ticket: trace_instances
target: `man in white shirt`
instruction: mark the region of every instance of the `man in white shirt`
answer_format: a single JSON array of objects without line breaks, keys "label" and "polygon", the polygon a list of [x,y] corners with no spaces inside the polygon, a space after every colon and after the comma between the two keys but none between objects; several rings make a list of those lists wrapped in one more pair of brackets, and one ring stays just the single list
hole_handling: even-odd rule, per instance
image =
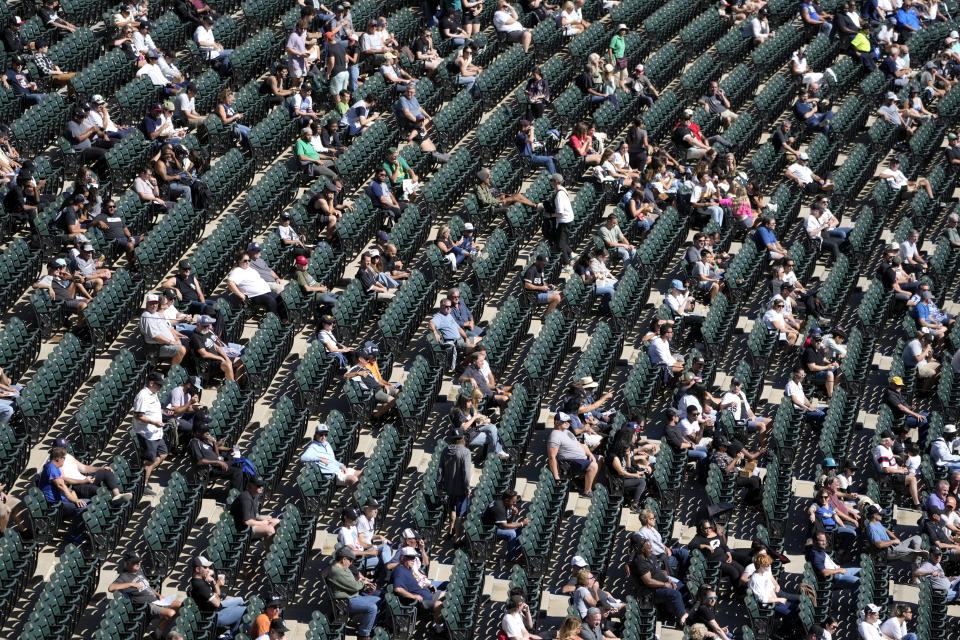
[{"label": "man in white shirt", "polygon": [[681,280],[676,279],[672,280],[670,290],[664,299],[664,303],[671,310],[675,317],[683,318],[685,323],[697,326],[701,325],[704,320],[704,315],[693,312],[695,302],[692,296],[688,295],[686,286]]},{"label": "man in white shirt", "polygon": [[515,10],[507,0],[500,0],[497,10],[494,12],[493,21],[496,31],[504,36],[508,42],[521,44],[525,52],[528,52],[532,41],[532,31],[523,27]]},{"label": "man in white shirt", "polygon": [[906,189],[905,193],[914,193],[918,188],[923,187],[929,197],[934,200],[934,195],[928,180],[924,177],[920,176],[915,181],[909,181],[900,169],[900,162],[898,157],[894,156],[890,161],[888,167],[879,174],[879,178],[885,179],[894,192],[898,192],[902,189]]},{"label": "man in white shirt", "polygon": [[931,443],[930,454],[931,462],[938,467],[945,467],[951,472],[960,471],[960,453],[957,453],[958,447],[954,440],[958,431],[956,425],[951,423],[944,425],[941,436],[937,438]]},{"label": "man in white shirt", "polygon": [[149,22],[145,21],[140,23],[139,28],[133,35],[133,46],[136,52],[142,55],[149,51],[155,51],[158,49],[150,33],[151,29]]},{"label": "man in white shirt", "polygon": [[817,407],[808,400],[803,389],[803,381],[806,377],[806,373],[802,365],[798,365],[793,368],[791,380],[787,382],[785,389],[785,396],[791,399],[795,411],[799,411],[803,412],[806,419],[816,424],[817,428],[822,426],[825,415],[825,411]]},{"label": "man in white shirt", "polygon": [[87,127],[98,127],[107,134],[111,140],[120,140],[131,132],[132,128],[125,128],[121,130],[112,120],[107,109],[106,101],[101,94],[96,94],[91,97],[91,109],[85,118],[82,123]]},{"label": "man in white shirt", "polygon": [[148,76],[155,87],[166,87],[169,83],[163,74],[158,63],[158,52],[151,50],[145,54],[146,63],[137,71],[136,76]]},{"label": "man in white shirt", "polygon": [[181,342],[182,337],[172,329],[169,320],[159,311],[160,301],[160,296],[156,294],[147,294],[146,299],[146,309],[142,314],[139,322],[140,330],[146,343],[152,345],[159,345],[159,355],[163,358],[169,358],[172,365],[179,364],[186,355],[186,348]]},{"label": "man in white shirt", "polygon": [[749,432],[758,432],[761,441],[765,439],[765,435],[771,422],[771,418],[755,416],[743,390],[743,381],[737,377],[733,377],[731,384],[731,389],[722,396],[720,402],[720,411],[729,410],[732,414],[735,421],[744,423]]},{"label": "man in white shirt", "polygon": [[288,310],[284,301],[278,294],[273,292],[268,284],[250,264],[251,260],[246,253],[241,253],[238,257],[236,265],[227,276],[227,284],[229,289],[243,304],[248,300],[255,306],[261,307],[269,313],[275,313],[284,324],[288,323]]},{"label": "man in white shirt", "polygon": [[723,210],[718,204],[719,193],[707,170],[696,174],[690,196],[690,205],[697,209],[704,209],[715,223],[722,226],[723,222]]},{"label": "man in white shirt", "polygon": [[221,73],[227,73],[230,68],[230,55],[234,52],[230,49],[224,49],[223,46],[216,42],[215,36],[213,32],[213,21],[208,15],[204,15],[201,20],[201,24],[196,29],[194,33],[193,38],[199,48],[206,56],[208,61],[214,62],[216,67],[218,67]]},{"label": "man in white shirt", "polygon": [[165,211],[173,207],[175,203],[162,200],[156,179],[153,175],[150,166],[144,166],[133,183],[133,189],[141,199]]},{"label": "man in white shirt", "polygon": [[164,432],[164,426],[161,401],[158,394],[163,385],[164,379],[162,375],[157,372],[153,372],[148,377],[145,387],[139,391],[134,400],[132,429],[141,446],[144,466],[144,494],[150,496],[157,495],[148,485],[150,476],[155,468],[159,466],[168,454],[168,449],[163,438]]},{"label": "man in white shirt", "polygon": [[822,191],[828,192],[833,190],[834,184],[828,179],[822,178],[813,172],[808,166],[809,157],[805,152],[801,152],[797,157],[797,161],[789,166],[786,170],[786,176],[792,180],[798,185],[800,189],[808,193],[818,193]]},{"label": "man in white shirt", "polygon": [[565,266],[565,271],[569,268],[572,252],[569,243],[569,226],[574,222],[574,214],[569,194],[563,186],[563,178],[560,174],[556,173],[550,176],[549,180],[555,190],[552,205],[553,212],[544,213],[544,217],[553,218],[555,227],[551,241],[560,249],[562,256],[561,261]]},{"label": "man in white shirt", "polygon": [[866,606],[863,613],[864,618],[858,623],[858,630],[861,640],[892,640],[891,638],[880,631],[880,627],[879,616],[882,609],[878,606],[871,603]]},{"label": "man in white shirt", "polygon": [[175,108],[174,113],[175,124],[179,126],[186,126],[190,128],[195,128],[204,121],[205,117],[196,111],[195,100],[199,92],[195,84],[191,83],[186,86],[184,91],[180,92],[176,97],[174,101]]},{"label": "man in white shirt", "polygon": [[840,247],[842,240],[828,233],[824,234],[825,231],[829,232],[836,224],[835,219],[831,217],[827,218],[821,205],[815,204],[811,207],[811,211],[805,220],[805,231],[810,239],[819,242],[821,248],[825,248],[830,251],[834,262],[840,257]]},{"label": "man in white shirt", "polygon": [[679,355],[674,356],[671,352],[670,348],[669,341],[673,336],[673,327],[665,324],[660,327],[659,333],[659,337],[653,339],[648,348],[648,353],[652,363],[663,368],[665,376],[676,375],[683,371],[684,363],[683,357]]},{"label": "man in white shirt", "polygon": [[800,336],[799,332],[789,326],[784,316],[785,302],[783,299],[775,299],[771,301],[771,307],[763,315],[762,320],[767,330],[771,332],[775,331],[778,332],[778,339],[786,341],[789,346],[794,346],[797,342]]},{"label": "man in white shirt", "polygon": [[113,502],[128,502],[133,498],[131,493],[121,493],[113,470],[107,466],[84,465],[69,452],[67,439],[57,438],[53,447],[61,447],[67,450],[63,465],[60,470],[64,481],[80,499],[89,500],[95,496],[100,486],[106,487],[111,493]]},{"label": "man in white shirt", "polygon": [[359,480],[362,472],[356,470],[345,465],[336,459],[335,451],[328,441],[329,427],[324,423],[319,423],[316,428],[313,439],[300,458],[302,462],[319,464],[323,474],[334,476],[338,486],[354,486]]},{"label": "man in white shirt", "polygon": [[899,245],[899,254],[902,260],[902,267],[905,272],[915,275],[927,271],[927,263],[917,246],[919,239],[919,231],[915,229],[911,229],[906,240]]}]

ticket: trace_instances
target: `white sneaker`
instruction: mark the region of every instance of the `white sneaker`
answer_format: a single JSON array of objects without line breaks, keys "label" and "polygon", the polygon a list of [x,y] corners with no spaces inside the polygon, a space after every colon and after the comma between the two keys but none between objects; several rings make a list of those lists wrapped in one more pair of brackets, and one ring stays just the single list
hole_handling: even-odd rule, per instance
[{"label": "white sneaker", "polygon": [[504,451],[501,451],[497,453],[498,457],[502,460],[509,460],[511,456],[508,452]]},{"label": "white sneaker", "polygon": [[129,492],[120,493],[112,497],[111,502],[129,502],[133,499],[133,494]]}]

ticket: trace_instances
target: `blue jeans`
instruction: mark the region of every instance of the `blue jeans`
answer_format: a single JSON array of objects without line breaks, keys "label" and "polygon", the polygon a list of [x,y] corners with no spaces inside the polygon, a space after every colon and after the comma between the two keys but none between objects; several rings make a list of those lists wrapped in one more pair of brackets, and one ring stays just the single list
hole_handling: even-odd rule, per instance
[{"label": "blue jeans", "polygon": [[619,109],[619,104],[618,100],[615,95],[611,94],[610,95],[602,96],[591,95],[589,99],[591,103],[598,103],[608,101],[612,103],[615,108]]},{"label": "blue jeans", "polygon": [[684,615],[685,610],[682,596],[679,589],[663,588],[657,588],[654,593],[654,602],[659,605],[664,606],[669,612],[674,617],[678,620]]},{"label": "blue jeans", "polygon": [[636,265],[636,249],[627,249],[623,247],[617,247],[616,250],[620,257],[622,262]]},{"label": "blue jeans", "polygon": [[723,225],[723,211],[721,207],[715,205],[711,205],[706,207],[706,209],[709,214],[714,222],[718,225]]},{"label": "blue jeans", "polygon": [[13,405],[13,401],[4,399],[0,401],[0,424],[7,424],[13,416],[15,411]]},{"label": "blue jeans", "polygon": [[40,103],[44,99],[44,94],[38,94],[27,92],[21,94],[26,102],[31,105],[35,105]]},{"label": "blue jeans", "polygon": [[183,196],[188,201],[192,201],[192,195],[191,188],[188,186],[178,182],[171,182],[169,185],[170,192],[177,195],[174,199]]},{"label": "blue jeans", "polygon": [[521,550],[520,540],[519,538],[522,531],[522,527],[511,529],[496,529],[496,537],[506,543],[507,549],[511,556],[516,556]]},{"label": "blue jeans", "polygon": [[823,409],[817,409],[812,411],[805,411],[805,415],[806,419],[810,421],[815,423],[818,428],[822,427],[825,416],[825,413]]},{"label": "blue jeans", "polygon": [[221,607],[217,614],[217,626],[230,629],[234,634],[238,631],[241,620],[246,611],[246,606],[242,598],[236,597],[221,600]]},{"label": "blue jeans", "polygon": [[480,432],[469,444],[472,446],[480,446],[487,443],[494,453],[498,453],[504,450],[499,440],[498,431],[494,425],[487,424],[479,428]]},{"label": "blue jeans", "polygon": [[833,587],[839,589],[856,589],[859,584],[859,568],[845,568],[846,574],[833,574]]},{"label": "blue jeans", "polygon": [[708,456],[708,452],[706,448],[701,446],[696,447],[687,449],[686,451],[688,458],[696,460],[705,460]]},{"label": "blue jeans", "polygon": [[829,236],[839,238],[846,240],[849,234],[852,232],[853,228],[851,227],[836,227],[838,228],[832,229],[827,232]]},{"label": "blue jeans", "polygon": [[395,289],[399,287],[399,283],[385,272],[377,273],[376,279],[378,283],[390,289]]},{"label": "blue jeans", "polygon": [[531,155],[529,157],[532,165],[546,168],[549,173],[552,174],[557,173],[556,166],[552,157],[551,156]]},{"label": "blue jeans", "polygon": [[378,609],[380,598],[373,595],[358,595],[349,599],[349,611],[357,616],[358,635],[365,636],[370,636],[374,627]]},{"label": "blue jeans", "polygon": [[647,218],[642,219],[636,219],[636,225],[641,231],[646,232],[650,231],[654,224],[654,220]]},{"label": "blue jeans", "polygon": [[472,90],[476,82],[476,76],[462,76],[458,75],[456,83],[457,85],[465,87],[465,89],[469,91]]},{"label": "blue jeans", "polygon": [[355,91],[358,87],[359,71],[359,65],[350,65],[348,69],[350,77],[348,86],[351,93]]},{"label": "blue jeans", "polygon": [[857,530],[851,525],[846,525],[842,526],[839,526],[835,531],[838,546],[846,550],[850,550],[853,546],[857,538]]},{"label": "blue jeans", "polygon": [[212,60],[218,62],[223,70],[225,72],[230,70],[231,66],[230,56],[234,51],[231,49],[224,49],[217,54]]}]

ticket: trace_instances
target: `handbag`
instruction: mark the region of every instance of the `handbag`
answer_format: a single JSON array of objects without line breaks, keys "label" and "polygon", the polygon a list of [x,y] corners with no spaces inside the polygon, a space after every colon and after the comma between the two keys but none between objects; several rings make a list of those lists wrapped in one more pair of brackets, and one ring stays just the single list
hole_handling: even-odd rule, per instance
[{"label": "handbag", "polygon": [[628,68],[628,58],[624,57],[616,59],[616,64],[617,68],[622,70]]}]

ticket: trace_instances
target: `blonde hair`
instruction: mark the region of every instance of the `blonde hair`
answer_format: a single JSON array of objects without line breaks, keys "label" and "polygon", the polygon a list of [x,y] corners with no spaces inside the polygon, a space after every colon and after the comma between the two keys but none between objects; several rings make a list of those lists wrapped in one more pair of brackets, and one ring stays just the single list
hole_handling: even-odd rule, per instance
[{"label": "blonde hair", "polygon": [[577,586],[585,586],[587,585],[592,574],[589,570],[584,569],[579,572],[577,578]]},{"label": "blonde hair", "polygon": [[574,616],[569,616],[562,623],[558,632],[557,640],[568,640],[577,634],[582,624],[580,619]]},{"label": "blonde hair", "polygon": [[482,391],[476,388],[474,388],[471,393],[471,398],[475,401],[481,400],[484,396],[484,395]]},{"label": "blonde hair", "polygon": [[688,636],[690,640],[703,640],[708,637],[708,629],[704,624],[700,623],[695,624],[691,625],[688,631]]}]

